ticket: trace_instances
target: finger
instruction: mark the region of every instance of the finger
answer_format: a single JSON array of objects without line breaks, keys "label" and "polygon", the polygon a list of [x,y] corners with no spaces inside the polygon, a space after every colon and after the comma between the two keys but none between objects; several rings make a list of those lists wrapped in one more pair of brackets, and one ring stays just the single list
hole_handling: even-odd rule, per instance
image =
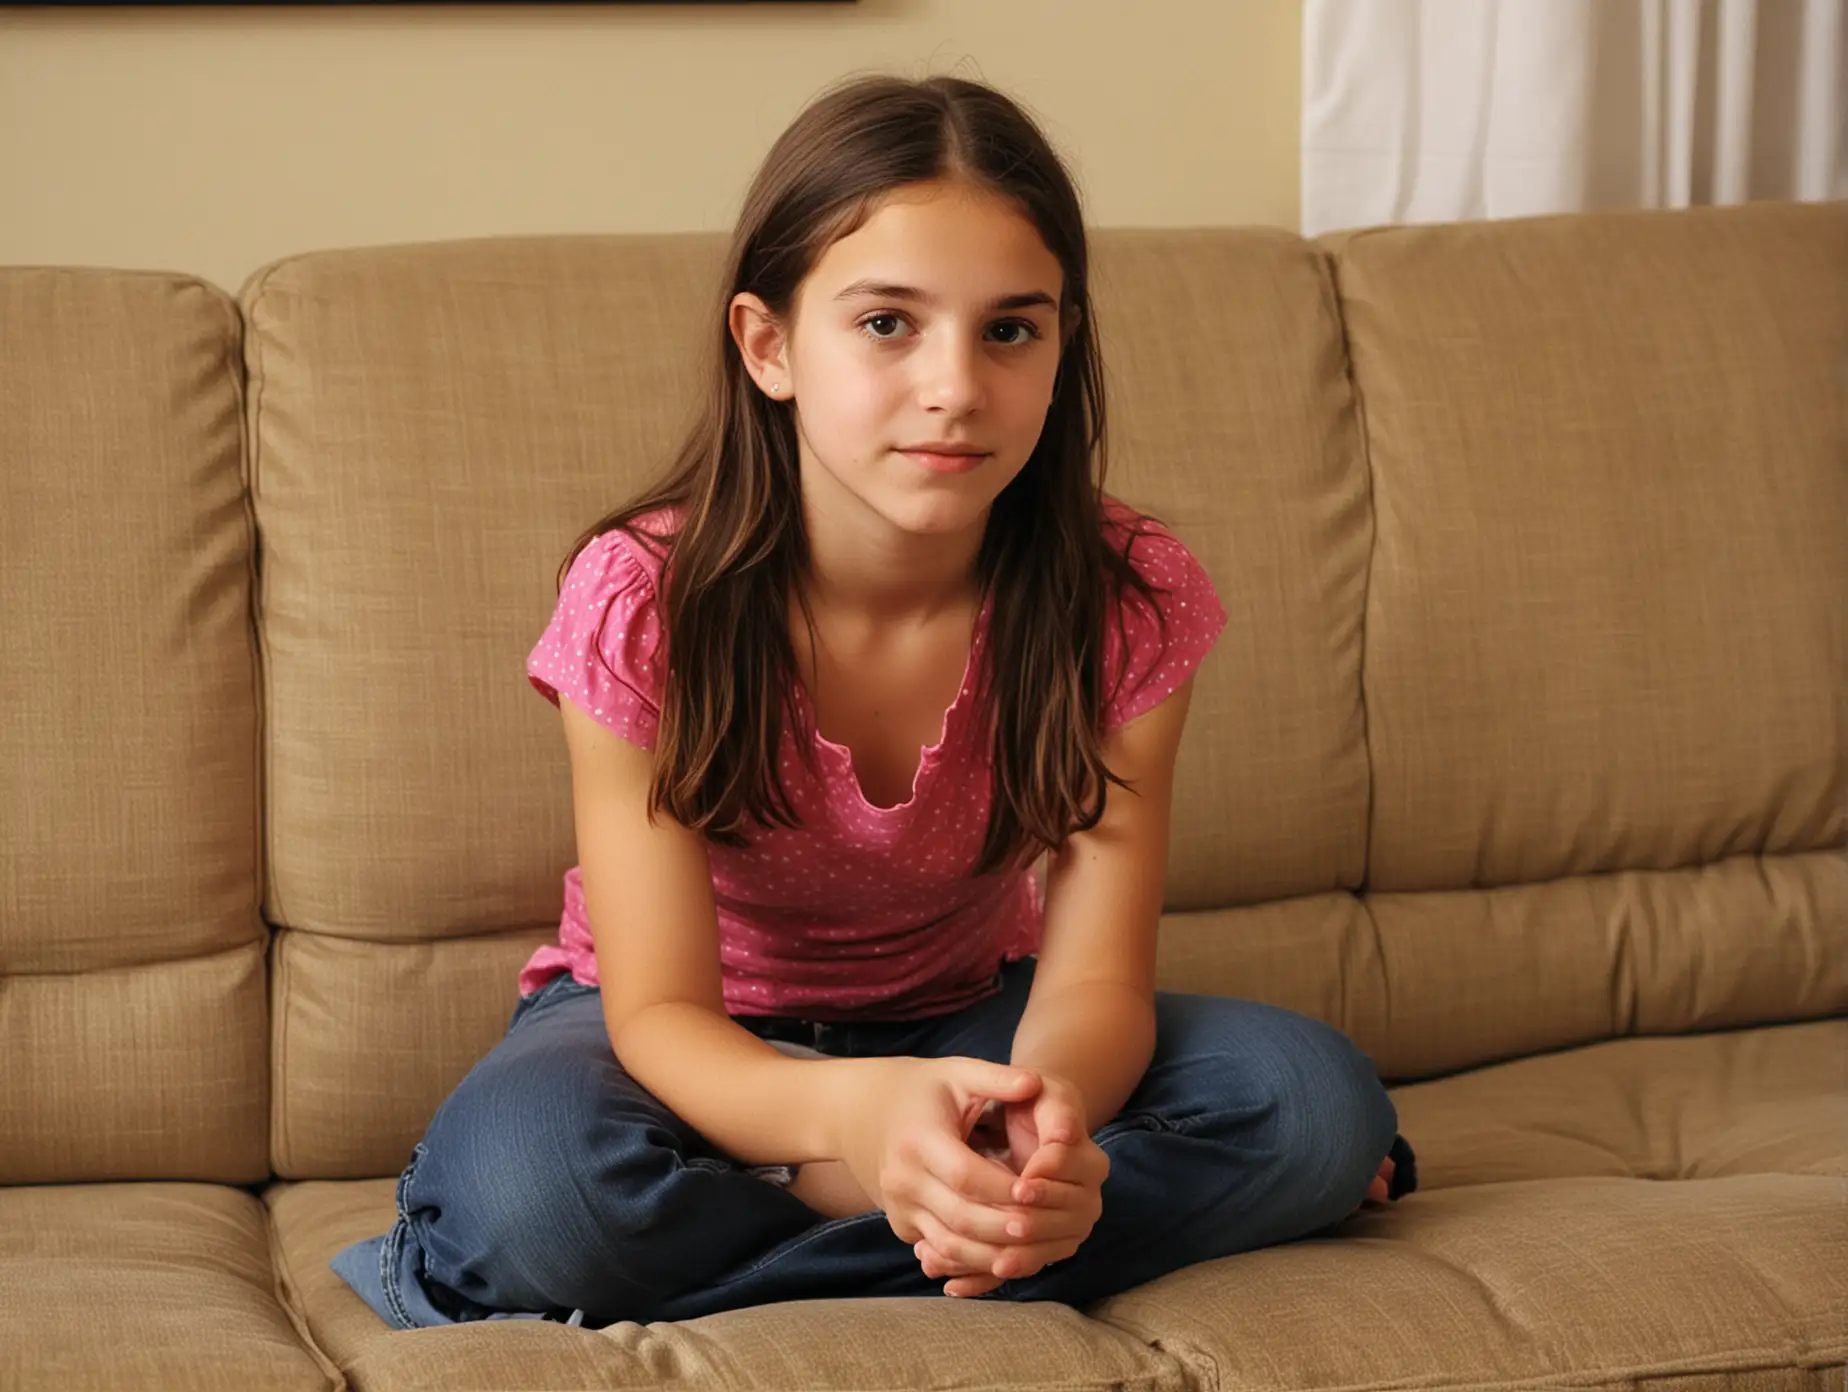
[{"label": "finger", "polygon": [[966,1057],[954,1057],[943,1061],[950,1066],[952,1079],[967,1092],[1002,1101],[1023,1101],[1035,1095],[1041,1089],[1041,1078],[1035,1070]]},{"label": "finger", "polygon": [[1083,1203],[1092,1187],[1076,1182],[1044,1177],[1035,1177],[1031,1179],[1023,1179],[1016,1184],[1013,1195],[1016,1202],[1031,1209],[1076,1207]]},{"label": "finger", "polygon": [[1009,1224],[1019,1222],[1025,1212],[1020,1205],[998,1207],[974,1202],[927,1173],[919,1176],[909,1197],[917,1207],[919,1216],[925,1213],[963,1238],[996,1246],[1010,1241]]},{"label": "finger", "polygon": [[1100,1188],[1109,1175],[1109,1156],[1087,1136],[1077,1144],[1046,1143],[1022,1167],[1020,1179],[1030,1182],[1043,1178]]},{"label": "finger", "polygon": [[1072,1147],[1066,1143],[1041,1139],[1041,1144],[1022,1168],[1019,1179],[1028,1182],[1041,1179],[1075,1182],[1076,1176],[1066,1172],[1072,1157]]},{"label": "finger", "polygon": [[998,1279],[1012,1280],[1036,1274],[1045,1267],[1073,1256],[1089,1233],[1088,1226],[1086,1232],[1075,1238],[1010,1247],[1004,1250],[991,1269]]},{"label": "finger", "polygon": [[1026,1232],[1029,1239],[1038,1233],[1030,1224],[1043,1213],[1063,1213],[1098,1207],[1098,1189],[1089,1185],[1075,1185],[1059,1179],[1036,1179],[1024,1189],[1028,1197],[1020,1199],[1020,1210],[1030,1222]]},{"label": "finger", "polygon": [[[947,1263],[948,1268],[941,1275],[990,1274],[1004,1250],[1001,1246],[982,1242],[954,1231],[928,1212],[920,1212],[916,1221],[925,1235],[924,1240],[933,1253]],[[927,1270],[928,1276],[939,1274]]]},{"label": "finger", "polygon": [[1043,1207],[1024,1211],[1020,1217],[1009,1221],[1007,1237],[1003,1243],[995,1244],[1006,1250],[1016,1250],[1083,1240],[1090,1232],[1100,1214],[1101,1207],[1093,1195],[1088,1202],[1080,1200],[1062,1208]]},{"label": "finger", "polygon": [[983,1295],[999,1287],[1003,1282],[1003,1278],[987,1275],[971,1275],[957,1278],[948,1282],[945,1287],[945,1295],[953,1297],[969,1298]]},{"label": "finger", "polygon": [[1042,1095],[1034,1105],[1034,1122],[1042,1142],[1059,1142],[1070,1145],[1076,1143],[1083,1131],[1083,1120],[1074,1106],[1063,1097]]},{"label": "finger", "polygon": [[1071,1231],[1058,1233],[1039,1240],[1001,1246],[970,1241],[944,1228],[930,1215],[920,1214],[918,1222],[931,1235],[914,1248],[926,1275],[936,1280],[942,1277],[993,1276],[999,1281],[1034,1274],[1048,1264],[1072,1256],[1092,1231],[1093,1224],[1087,1218],[1074,1224]]},{"label": "finger", "polygon": [[942,1131],[934,1131],[920,1138],[917,1148],[918,1158],[926,1172],[967,1199],[977,1203],[994,1206],[1011,1204],[1016,1175],[1008,1167],[973,1150],[961,1139]]},{"label": "finger", "polygon": [[1023,1181],[1057,1178],[1069,1148],[1063,1143],[1043,1140],[1039,1146],[1023,1165],[1020,1176]]},{"label": "finger", "polygon": [[921,1268],[927,1277],[934,1280],[952,1278],[962,1276],[986,1274],[979,1271],[973,1271],[958,1263],[951,1261],[935,1249],[928,1241],[920,1239],[913,1247],[914,1256],[918,1259]]},{"label": "finger", "polygon": [[970,1297],[985,1294],[1002,1284],[1004,1279],[987,1272],[971,1272],[960,1269],[945,1260],[926,1243],[920,1242],[918,1246],[921,1267],[929,1280],[947,1280],[945,1295]]}]

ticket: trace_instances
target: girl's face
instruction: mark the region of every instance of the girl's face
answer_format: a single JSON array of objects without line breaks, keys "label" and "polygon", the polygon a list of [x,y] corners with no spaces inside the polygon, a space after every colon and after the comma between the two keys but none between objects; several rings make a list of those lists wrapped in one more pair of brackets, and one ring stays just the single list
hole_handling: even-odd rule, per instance
[{"label": "girl's face", "polygon": [[815,503],[858,505],[904,533],[943,535],[980,526],[997,494],[1019,473],[1041,436],[1060,360],[1062,268],[1033,225],[1009,201],[959,182],[931,182],[896,190],[861,227],[827,247],[797,291],[786,335],[762,385],[781,384],[778,399],[794,402],[805,494]]}]

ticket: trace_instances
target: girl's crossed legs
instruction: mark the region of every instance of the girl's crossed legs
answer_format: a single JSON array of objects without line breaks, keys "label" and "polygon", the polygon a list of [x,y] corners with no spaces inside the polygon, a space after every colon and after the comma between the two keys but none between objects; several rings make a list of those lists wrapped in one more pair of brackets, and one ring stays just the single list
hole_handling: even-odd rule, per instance
[{"label": "girl's crossed legs", "polygon": [[[619,1320],[683,1319],[782,1300],[860,1295],[936,1295],[942,1291],[878,1211],[825,1221],[789,1192],[727,1159],[619,1068],[608,1043],[598,992],[562,977],[521,1003],[506,1036],[443,1103],[398,1183],[399,1216],[389,1233],[343,1250],[332,1265],[385,1319],[401,1327],[510,1316],[579,1317],[593,1328]],[[1357,1208],[1392,1146],[1403,1156],[1394,1194],[1416,1186],[1409,1147],[1396,1137],[1397,1114],[1369,1059],[1339,1030],[1297,1013],[1250,1000],[1158,991],[1156,1051],[1122,1111],[1093,1135],[1112,1162],[1099,1223],[1074,1257],[1005,1283],[985,1298],[1085,1303],[1196,1262],[1331,1231]],[[1002,968],[1000,993],[956,1013],[921,1021],[820,1026],[754,1016],[737,1020],[763,1037],[811,1045],[835,1056],[968,1056],[1006,1062],[1036,967],[1031,957]]]}]

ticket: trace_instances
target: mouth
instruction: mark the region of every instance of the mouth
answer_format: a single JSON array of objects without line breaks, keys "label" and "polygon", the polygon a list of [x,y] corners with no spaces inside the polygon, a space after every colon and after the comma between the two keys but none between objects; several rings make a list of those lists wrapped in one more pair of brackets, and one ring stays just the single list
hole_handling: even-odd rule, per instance
[{"label": "mouth", "polygon": [[964,445],[934,444],[903,448],[897,451],[929,471],[944,474],[964,473],[974,469],[990,457],[988,453]]}]

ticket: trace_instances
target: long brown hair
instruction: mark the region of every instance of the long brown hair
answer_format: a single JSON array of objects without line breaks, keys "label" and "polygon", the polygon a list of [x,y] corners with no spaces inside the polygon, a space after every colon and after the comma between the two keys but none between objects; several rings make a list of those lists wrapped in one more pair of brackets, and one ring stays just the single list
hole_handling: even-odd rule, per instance
[{"label": "long brown hair", "polygon": [[[1009,98],[981,84],[946,76],[917,81],[878,75],[841,84],[809,104],[774,144],[750,187],[730,248],[713,333],[709,395],[670,471],[645,493],[595,524],[574,545],[558,575],[591,540],[617,527],[666,558],[661,600],[668,656],[649,805],[722,845],[746,846],[749,826],[800,825],[778,771],[783,722],[800,719],[791,698],[797,667],[786,616],[808,561],[792,407],[764,397],[745,370],[724,313],[734,295],[749,290],[786,319],[799,286],[826,247],[867,221],[883,196],[902,186],[953,177],[1007,198],[1030,220],[1063,269],[1062,326],[1072,318],[1042,434],[1026,465],[993,503],[976,563],[981,593],[994,599],[976,697],[988,724],[995,784],[985,840],[972,874],[984,874],[1022,863],[1101,819],[1108,783],[1128,786],[1104,765],[1101,740],[1103,623],[1126,584],[1152,601],[1152,591],[1104,536],[1105,407],[1081,206],[1068,172],[1030,118]],[[664,507],[676,510],[678,528],[662,539],[637,520]],[[796,740],[805,760],[812,761],[812,741]]]}]

